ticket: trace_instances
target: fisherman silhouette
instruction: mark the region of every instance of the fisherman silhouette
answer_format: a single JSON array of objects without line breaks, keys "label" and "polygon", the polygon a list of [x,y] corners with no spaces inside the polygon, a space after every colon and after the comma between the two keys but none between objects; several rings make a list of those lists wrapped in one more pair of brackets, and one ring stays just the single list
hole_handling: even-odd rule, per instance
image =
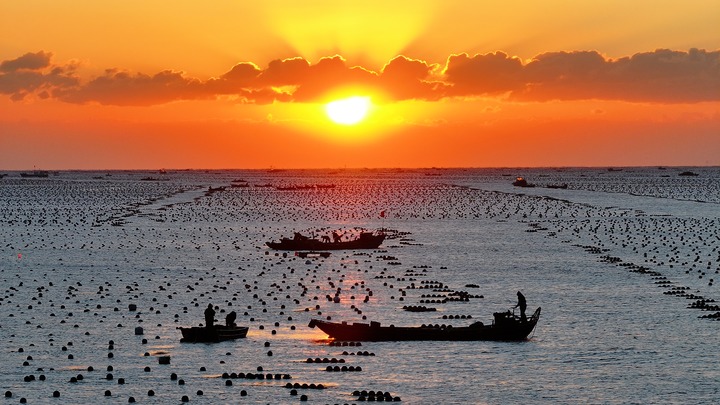
[{"label": "fisherman silhouette", "polygon": [[521,321],[524,322],[526,321],[526,316],[525,312],[527,307],[526,300],[523,294],[519,291],[517,293],[518,301],[517,305],[514,307],[518,307],[520,308],[521,316]]},{"label": "fisherman silhouette", "polygon": [[206,327],[210,328],[214,326],[214,320],[215,312],[213,308],[212,304],[208,304],[208,306],[205,310],[204,312]]},{"label": "fisherman silhouette", "polygon": [[237,315],[235,311],[232,311],[226,315],[225,322],[226,320],[226,326],[230,327],[235,326],[235,322]]}]

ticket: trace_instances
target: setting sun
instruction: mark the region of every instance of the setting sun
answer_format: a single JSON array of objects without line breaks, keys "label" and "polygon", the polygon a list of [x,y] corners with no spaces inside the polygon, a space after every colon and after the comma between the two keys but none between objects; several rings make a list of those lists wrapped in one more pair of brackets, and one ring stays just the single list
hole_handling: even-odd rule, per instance
[{"label": "setting sun", "polygon": [[369,97],[364,97],[356,96],[331,102],[326,105],[326,112],[329,118],[335,123],[343,125],[353,125],[361,121],[367,115],[370,105],[370,101]]}]

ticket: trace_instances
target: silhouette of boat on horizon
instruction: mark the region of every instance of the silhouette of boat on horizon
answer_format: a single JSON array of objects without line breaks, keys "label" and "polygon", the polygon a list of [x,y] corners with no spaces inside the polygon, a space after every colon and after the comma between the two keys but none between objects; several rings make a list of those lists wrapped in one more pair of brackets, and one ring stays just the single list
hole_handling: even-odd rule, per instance
[{"label": "silhouette of boat on horizon", "polygon": [[290,250],[299,251],[306,250],[315,251],[338,250],[375,249],[379,247],[385,239],[386,235],[382,232],[361,232],[356,239],[345,241],[330,242],[311,238],[296,234],[295,239],[283,238],[278,242],[265,242],[269,248],[277,250]]},{"label": "silhouette of boat on horizon", "polygon": [[511,184],[514,186],[519,187],[535,187],[535,184],[529,183],[528,183],[526,179],[522,177],[517,177],[515,181]]},{"label": "silhouette of boat on horizon", "polygon": [[315,319],[311,319],[308,326],[312,328],[317,327],[335,340],[340,341],[521,341],[526,340],[537,324],[542,308],[538,307],[531,317],[523,320],[509,311],[494,314],[494,322],[490,325],[485,325],[481,322],[477,322],[465,327],[460,327],[433,325],[424,325],[417,327],[382,326],[377,322],[349,324],[345,322],[339,323]]},{"label": "silhouette of boat on horizon", "polygon": [[216,325],[211,327],[178,327],[182,334],[181,342],[186,343],[213,343],[241,338],[245,338],[250,327]]},{"label": "silhouette of boat on horizon", "polygon": [[20,176],[24,178],[45,178],[49,177],[49,171],[39,170],[35,170],[31,172],[26,172],[20,173]]}]

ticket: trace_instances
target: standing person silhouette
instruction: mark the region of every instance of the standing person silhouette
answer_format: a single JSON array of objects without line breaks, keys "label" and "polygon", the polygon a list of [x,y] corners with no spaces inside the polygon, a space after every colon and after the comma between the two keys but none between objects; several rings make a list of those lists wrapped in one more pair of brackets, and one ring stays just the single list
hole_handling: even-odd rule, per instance
[{"label": "standing person silhouette", "polygon": [[214,320],[215,312],[211,303],[207,307],[204,312],[206,327],[210,328],[214,326]]},{"label": "standing person silhouette", "polygon": [[237,315],[235,311],[233,311],[226,315],[226,326],[231,327],[237,326],[235,324],[236,317]]},{"label": "standing person silhouette", "polygon": [[519,291],[517,293],[518,301],[517,305],[514,307],[518,307],[520,308],[521,316],[521,321],[524,322],[526,321],[526,316],[525,312],[527,307],[526,300],[523,294]]}]

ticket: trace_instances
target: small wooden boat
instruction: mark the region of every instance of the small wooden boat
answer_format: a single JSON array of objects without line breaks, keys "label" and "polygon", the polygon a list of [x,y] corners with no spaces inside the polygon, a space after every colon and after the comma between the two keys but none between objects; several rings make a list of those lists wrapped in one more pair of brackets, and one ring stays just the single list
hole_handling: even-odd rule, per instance
[{"label": "small wooden boat", "polygon": [[519,187],[535,187],[535,184],[529,183],[528,184],[527,180],[522,177],[517,177],[515,181],[511,184],[514,186]]},{"label": "small wooden boat", "polygon": [[182,334],[181,342],[192,343],[213,343],[228,340],[232,340],[240,338],[246,338],[249,327],[216,325],[211,327],[178,327]]},{"label": "small wooden boat", "polygon": [[419,327],[411,327],[381,326],[379,322],[349,324],[345,322],[339,323],[313,319],[309,322],[309,328],[317,327],[334,339],[340,341],[420,341],[424,340],[433,341],[519,341],[526,340],[537,324],[541,309],[538,307],[531,317],[524,320],[508,311],[494,314],[494,322],[490,325],[485,325],[481,322],[477,322],[465,327],[460,327],[432,325],[423,325]]},{"label": "small wooden boat", "polygon": [[387,236],[383,233],[361,232],[357,239],[346,241],[331,242],[305,237],[301,235],[292,239],[284,238],[279,242],[267,242],[266,245],[272,249],[279,250],[291,250],[300,251],[304,250],[317,251],[335,250],[356,249],[377,249]]}]

